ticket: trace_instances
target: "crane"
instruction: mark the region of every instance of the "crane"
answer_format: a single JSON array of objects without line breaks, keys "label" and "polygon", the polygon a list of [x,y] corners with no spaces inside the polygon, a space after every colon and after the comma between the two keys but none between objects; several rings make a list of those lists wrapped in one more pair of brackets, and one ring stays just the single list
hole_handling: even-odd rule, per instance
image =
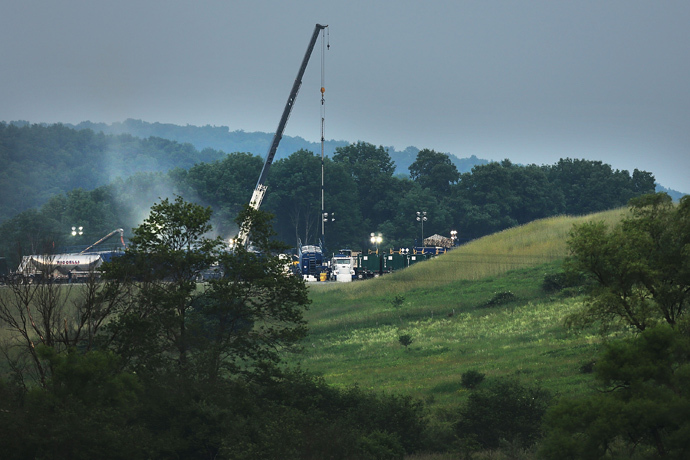
[{"label": "crane", "polygon": [[[255,188],[249,203],[251,209],[258,210],[268,187],[264,184],[268,172],[270,168],[298,93],[302,83],[302,79],[320,32],[329,26],[327,25],[316,24],[308,46],[286,104],[277,128],[265,159],[264,164]],[[236,244],[240,244],[247,245],[247,237],[250,230],[250,222],[245,222],[241,225],[239,233],[236,239]],[[322,94],[325,88],[321,88]]]},{"label": "crane", "polygon": [[125,231],[121,228],[114,230],[85,249],[80,252],[79,254],[83,254],[85,253],[90,249],[99,244],[105,240],[109,238],[115,234],[118,233],[120,234],[120,239],[123,246],[124,247],[125,245],[123,236]]}]

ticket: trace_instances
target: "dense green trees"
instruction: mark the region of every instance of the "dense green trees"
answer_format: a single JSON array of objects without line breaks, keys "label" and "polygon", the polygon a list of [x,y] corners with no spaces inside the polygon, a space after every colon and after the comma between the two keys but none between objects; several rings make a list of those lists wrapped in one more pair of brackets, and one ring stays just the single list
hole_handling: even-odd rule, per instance
[{"label": "dense green trees", "polygon": [[428,188],[437,194],[441,195],[450,193],[451,185],[458,181],[460,177],[456,167],[451,161],[447,154],[436,152],[434,150],[424,149],[419,152],[415,161],[409,166],[410,176],[414,181],[419,183],[422,188]]},{"label": "dense green trees", "polygon": [[598,360],[594,369],[599,391],[591,395],[577,399],[563,398],[547,415],[545,423],[547,434],[541,446],[540,457],[547,459],[579,459],[628,458],[650,459],[655,458],[684,459],[690,455],[690,343],[687,332],[674,329],[667,325],[660,325],[645,330],[638,336],[608,344]]},{"label": "dense green trees", "polygon": [[674,326],[686,317],[690,302],[690,199],[684,196],[677,206],[672,203],[670,197],[664,193],[644,195],[631,201],[630,216],[625,218],[614,229],[609,229],[601,222],[586,223],[574,228],[569,240],[569,245],[572,255],[568,262],[569,271],[586,276],[594,283],[586,309],[572,319],[577,322],[589,322],[600,321],[602,325],[623,324],[641,331],[660,322],[665,322]]},{"label": "dense green trees", "polygon": [[[399,459],[424,447],[426,421],[422,404],[410,398],[376,394],[355,388],[340,390],[328,387],[319,379],[278,367],[283,353],[298,344],[306,331],[301,311],[309,304],[303,280],[287,274],[279,253],[286,248],[275,241],[267,214],[246,208],[238,217],[239,222],[251,222],[250,240],[259,253],[239,247],[227,252],[223,240],[209,237],[211,209],[177,199],[162,199],[135,231],[127,253],[104,267],[104,282],[91,281],[94,309],[81,311],[69,286],[58,286],[48,281],[29,285],[16,284],[19,301],[15,309],[12,296],[3,290],[0,319],[23,346],[3,348],[0,372],[0,449],[7,458],[136,458],[313,459]],[[219,275],[203,285],[196,284],[197,274],[211,269]],[[41,378],[33,378],[35,368],[21,358],[30,349]],[[54,313],[28,318],[22,312],[46,312],[52,308]]]},{"label": "dense green trees", "polygon": [[606,331],[615,328],[622,333],[633,331],[635,335],[607,342],[594,367],[599,392],[577,398],[563,398],[548,414],[546,422],[547,434],[540,451],[542,457],[547,459],[656,458],[685,459],[690,455],[690,391],[690,332],[687,311],[690,301],[690,200],[684,196],[676,206],[665,193],[646,195],[630,201],[630,214],[611,230],[601,222],[586,223],[574,228],[568,241],[572,254],[567,263],[568,273],[589,279],[590,295],[584,309],[570,320],[577,325],[599,323]]},{"label": "dense green trees", "polygon": [[218,234],[226,237],[237,232],[233,220],[248,202],[262,167],[262,162],[260,158],[246,153],[234,153],[226,156],[222,159],[208,163],[202,162],[195,165],[188,170],[178,168],[170,172],[171,182],[177,186],[180,193],[187,197],[191,197],[214,208],[213,224]]},{"label": "dense green trees", "polygon": [[575,215],[582,215],[626,205],[629,199],[640,195],[654,192],[654,178],[651,173],[635,170],[632,175],[627,171],[613,170],[611,166],[598,161],[564,158],[554,165],[542,167],[550,180],[562,193],[565,200],[565,213]]},{"label": "dense green trees", "polygon": [[501,442],[507,442],[523,448],[528,448],[535,444],[542,436],[542,420],[551,400],[551,395],[543,389],[526,386],[515,380],[501,380],[490,384],[471,393],[466,404],[460,410],[460,416],[454,427],[458,437],[466,445],[486,449],[495,449],[499,447]]},{"label": "dense green trees", "polygon": [[[238,233],[234,218],[249,200],[262,164],[262,158],[248,153],[225,154],[208,149],[199,152],[189,145],[156,138],[140,139],[124,134],[107,136],[89,131],[75,131],[63,126],[19,126],[0,125],[0,153],[9,163],[2,172],[3,202],[9,218],[0,224],[0,253],[15,268],[18,254],[55,249],[67,245],[92,243],[115,228],[124,228],[127,234],[146,217],[149,207],[161,197],[180,195],[215,209],[212,220],[216,234],[228,239]],[[407,247],[421,243],[421,227],[415,220],[417,210],[428,212],[423,234],[458,232],[461,242],[536,219],[564,213],[577,214],[621,206],[630,198],[654,191],[652,174],[636,170],[632,175],[596,161],[562,159],[554,166],[516,165],[507,160],[477,166],[461,175],[448,155],[430,150],[406,149],[406,156],[417,155],[410,163],[410,178],[395,173],[395,165],[387,148],[361,142],[337,148],[332,158],[324,158],[324,209],[336,218],[324,224],[329,253],[345,246],[357,250],[368,250],[370,232],[382,232],[385,247]],[[296,248],[298,242],[317,245],[321,236],[321,157],[301,149],[275,162],[267,179],[269,189],[262,206],[276,216],[275,227],[279,238]],[[70,227],[78,224],[87,230],[82,238],[69,238]],[[58,187],[45,176],[51,170],[63,178]],[[13,212],[45,202],[38,212],[17,213]],[[139,167],[158,172],[134,173]],[[77,185],[71,180],[73,173],[81,176]],[[27,193],[27,186],[41,193]],[[57,161],[53,167],[47,164],[48,159]],[[95,187],[114,178],[108,185]]]},{"label": "dense green trees", "polygon": [[[238,218],[245,222],[251,221],[252,229],[249,237],[256,252],[249,252],[242,245],[228,253],[226,242],[219,238],[209,239],[211,210],[185,201],[179,196],[174,202],[164,199],[152,207],[150,215],[134,232],[130,246],[124,256],[115,259],[104,267],[104,278],[111,280],[128,280],[136,286],[134,298],[139,308],[110,322],[109,330],[115,337],[111,342],[120,356],[124,357],[140,372],[170,372],[170,368],[188,377],[212,380],[244,370],[251,364],[277,362],[279,351],[299,341],[305,333],[302,310],[308,303],[304,282],[298,277],[287,276],[283,260],[278,255],[284,247],[272,239],[273,234],[265,215],[248,209],[242,212]],[[197,280],[203,272],[218,272],[202,291],[198,289]]]},{"label": "dense green trees", "polygon": [[391,188],[394,178],[395,166],[387,150],[380,146],[378,148],[371,144],[364,142],[358,142],[347,147],[337,148],[332,161],[343,165],[355,182],[356,188],[354,192],[358,198],[364,226],[371,228],[375,222],[385,221],[389,216],[380,205],[394,198]]},{"label": "dense green trees", "polygon": [[53,196],[79,188],[89,190],[105,185],[119,177],[124,179],[140,171],[153,172],[166,172],[174,167],[189,168],[200,162],[210,162],[222,158],[223,153],[209,149],[199,152],[190,144],[184,144],[159,138],[140,139],[126,134],[116,135],[106,135],[88,130],[75,130],[61,124],[46,126],[28,124],[21,126],[0,122],[0,198],[0,223],[27,209],[37,207],[47,202]]},{"label": "dense green trees", "polygon": [[565,212],[562,191],[551,184],[546,175],[539,167],[532,165],[525,167],[514,165],[508,159],[500,163],[493,163],[473,169],[472,173],[463,174],[455,191],[454,199],[458,201],[458,208],[462,209],[464,216],[460,223],[461,233],[479,236],[529,222],[538,218],[555,215]]}]

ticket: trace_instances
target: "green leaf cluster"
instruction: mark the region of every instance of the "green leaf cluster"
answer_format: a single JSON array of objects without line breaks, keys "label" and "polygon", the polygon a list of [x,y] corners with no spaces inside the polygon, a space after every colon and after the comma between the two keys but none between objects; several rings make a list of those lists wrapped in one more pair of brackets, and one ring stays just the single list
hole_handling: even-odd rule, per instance
[{"label": "green leaf cluster", "polygon": [[683,197],[678,205],[674,205],[666,193],[658,193],[631,200],[629,217],[622,220],[620,224],[610,229],[602,222],[589,222],[575,227],[571,233],[568,243],[571,254],[565,265],[572,276],[584,276],[593,283],[587,308],[571,319],[573,324],[586,324],[599,321],[604,327],[622,324],[641,331],[660,322],[664,322],[674,326],[684,321],[690,302],[690,199]]},{"label": "green leaf cluster", "polygon": [[656,458],[685,459],[690,455],[690,380],[690,337],[685,333],[664,324],[646,329],[636,337],[609,343],[594,368],[600,391],[592,395],[576,399],[564,398],[548,412],[545,422],[547,433],[540,450],[540,457],[545,459]]}]

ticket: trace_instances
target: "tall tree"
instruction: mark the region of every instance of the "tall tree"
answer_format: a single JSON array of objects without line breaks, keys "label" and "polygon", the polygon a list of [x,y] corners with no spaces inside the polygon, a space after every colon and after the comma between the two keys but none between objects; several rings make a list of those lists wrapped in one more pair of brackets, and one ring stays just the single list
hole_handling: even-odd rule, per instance
[{"label": "tall tree", "polygon": [[675,207],[670,197],[664,193],[646,195],[630,201],[630,216],[624,218],[620,224],[609,230],[603,222],[591,222],[574,227],[568,242],[571,255],[566,265],[571,273],[586,275],[593,283],[592,291],[585,309],[574,317],[574,321],[586,323],[601,321],[606,325],[621,323],[641,331],[660,322],[665,322],[675,327],[686,315],[690,302],[690,197],[683,197]]},{"label": "tall tree", "polygon": [[345,147],[338,147],[333,157],[333,161],[344,165],[354,180],[356,185],[363,219],[363,225],[370,229],[373,222],[386,220],[389,216],[382,216],[375,211],[375,205],[382,200],[392,198],[390,192],[395,166],[387,150],[380,146],[378,148],[371,144],[364,142],[358,142]]},{"label": "tall tree", "polygon": [[105,266],[104,270],[106,279],[136,279],[140,284],[136,298],[138,309],[123,316],[113,323],[110,329],[118,335],[118,353],[133,359],[145,359],[158,358],[158,366],[168,361],[176,362],[182,370],[186,368],[190,345],[188,314],[197,291],[196,281],[202,271],[208,268],[216,261],[223,242],[219,238],[211,239],[205,236],[211,229],[209,222],[212,209],[186,202],[179,196],[172,202],[166,198],[152,207],[149,217],[135,230],[126,253]]},{"label": "tall tree", "polygon": [[[287,276],[285,260],[278,253],[286,247],[274,240],[269,218],[266,214],[246,208],[237,218],[237,223],[251,226],[249,237],[255,252],[240,246],[229,252],[221,238],[209,238],[211,210],[177,197],[174,202],[164,199],[152,207],[150,215],[135,231],[125,255],[104,266],[106,279],[130,280],[135,286],[137,309],[120,316],[110,324],[114,350],[143,374],[171,374],[191,379],[214,379],[240,370],[270,364],[277,360],[279,349],[290,346],[302,337],[305,331],[301,314],[308,301],[304,282],[298,277]],[[199,289],[197,281],[203,273],[214,275],[204,289]]]},{"label": "tall tree", "polygon": [[428,188],[440,195],[447,194],[450,192],[451,185],[458,181],[460,175],[455,165],[451,162],[450,157],[446,154],[427,149],[422,149],[418,154],[415,161],[409,167],[410,175],[413,180],[418,182],[424,188]]},{"label": "tall tree", "polygon": [[[296,248],[298,240],[305,244],[317,244],[320,237],[321,207],[321,160],[310,151],[300,150],[291,155],[274,163],[267,182],[270,192],[266,198],[266,208],[271,210],[277,217],[279,224],[279,234],[286,241],[290,241]],[[281,232],[283,228],[291,230]]]},{"label": "tall tree", "polygon": [[496,162],[474,167],[471,173],[462,174],[460,182],[453,189],[454,194],[453,198],[459,205],[461,230],[464,234],[478,237],[516,225],[523,224],[535,219],[547,217],[563,211],[563,197],[560,191],[549,183],[546,174],[533,164],[525,167],[516,165],[504,159],[500,164]]},{"label": "tall tree", "polygon": [[654,179],[651,173],[635,170],[631,176],[628,171],[614,170],[611,166],[600,161],[564,158],[554,165],[542,167],[546,172],[551,183],[561,190],[565,198],[565,212],[569,214],[586,214],[624,206],[633,197],[654,192],[655,188]]}]

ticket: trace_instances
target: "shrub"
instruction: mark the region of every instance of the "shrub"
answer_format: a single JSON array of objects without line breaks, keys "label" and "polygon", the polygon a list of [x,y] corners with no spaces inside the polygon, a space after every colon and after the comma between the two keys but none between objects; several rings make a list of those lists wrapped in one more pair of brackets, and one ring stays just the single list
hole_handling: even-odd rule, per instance
[{"label": "shrub", "polygon": [[469,389],[474,389],[482,383],[486,375],[475,370],[470,370],[463,373],[461,377],[461,384],[464,388]]},{"label": "shrub", "polygon": [[565,272],[560,272],[558,273],[546,273],[543,279],[541,287],[543,291],[549,293],[553,293],[558,292],[568,286]]},{"label": "shrub", "polygon": [[[562,271],[555,273],[548,273],[544,275],[541,286],[542,290],[548,293],[554,293],[568,290],[567,295],[577,295],[581,287],[584,286],[586,280],[581,274],[575,273],[567,273]],[[571,294],[574,290],[575,294]]]},{"label": "shrub", "polygon": [[407,347],[413,343],[413,340],[411,336],[412,335],[407,334],[399,336],[398,340],[400,344],[407,348]]},{"label": "shrub", "polygon": [[396,295],[390,302],[393,308],[397,309],[401,308],[404,303],[405,299],[404,296],[400,295]]},{"label": "shrub", "polygon": [[509,291],[499,292],[494,295],[490,300],[480,306],[486,308],[489,307],[493,307],[506,304],[517,300],[517,297],[513,293]]},{"label": "shrub", "polygon": [[494,449],[499,447],[502,439],[521,447],[529,447],[542,437],[541,422],[550,401],[550,394],[543,389],[526,387],[514,380],[498,381],[487,388],[478,390],[470,395],[468,401],[460,410],[459,419],[455,425],[456,433],[461,441],[475,442],[483,448]]},{"label": "shrub", "polygon": [[581,373],[586,374],[590,374],[594,372],[594,368],[596,363],[596,360],[591,360],[587,362],[586,362],[581,365],[579,369]]},{"label": "shrub", "polygon": [[365,435],[360,438],[360,458],[363,460],[403,460],[405,456],[405,450],[402,446],[397,436],[377,430]]}]

